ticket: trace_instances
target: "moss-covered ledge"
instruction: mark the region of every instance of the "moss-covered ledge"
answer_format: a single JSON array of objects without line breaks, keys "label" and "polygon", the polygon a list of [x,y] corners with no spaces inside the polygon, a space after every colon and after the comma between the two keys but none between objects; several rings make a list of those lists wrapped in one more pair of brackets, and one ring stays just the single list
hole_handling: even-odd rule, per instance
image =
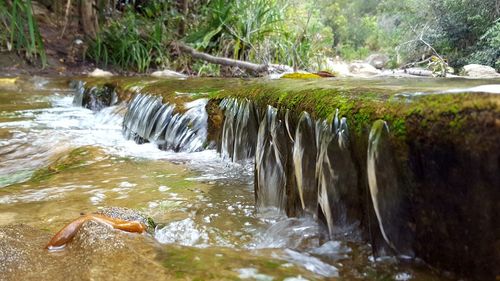
[{"label": "moss-covered ledge", "polygon": [[[482,111],[490,112],[490,123],[500,116],[500,95],[484,93],[468,93],[467,88],[485,83],[491,84],[500,82],[492,80],[479,81],[463,80],[402,79],[384,80],[335,80],[331,79],[309,80],[284,79],[278,80],[193,78],[183,79],[162,79],[147,77],[113,77],[109,78],[82,78],[87,87],[113,86],[121,101],[128,101],[136,91],[163,96],[165,102],[181,105],[185,102],[202,97],[220,99],[229,97],[246,98],[261,106],[271,105],[282,110],[291,110],[295,112],[307,111],[316,119],[332,119],[338,108],[340,116],[347,118],[357,133],[367,130],[375,120],[382,119],[388,122],[392,131],[395,136],[405,138],[409,127],[415,127],[420,120],[422,128],[433,127],[434,121],[447,122],[440,127],[448,132],[459,132],[465,125],[479,116]],[[437,92],[464,87],[464,93],[442,94],[432,94]],[[429,93],[417,96],[412,93]]]},{"label": "moss-covered ledge", "polygon": [[[394,158],[393,176],[397,177],[409,214],[405,222],[411,230],[412,247],[416,255],[436,267],[480,280],[490,280],[500,275],[499,269],[496,265],[500,264],[500,229],[495,216],[500,213],[500,192],[498,185],[500,178],[500,94],[479,92],[471,87],[487,84],[500,84],[500,81],[489,80],[439,79],[374,79],[370,80],[334,79],[297,80],[293,79],[274,80],[258,79],[214,79],[190,78],[183,80],[162,79],[138,77],[128,78],[113,77],[105,79],[85,78],[88,87],[94,86],[113,85],[121,101],[128,101],[136,91],[162,96],[164,101],[180,106],[187,101],[203,97],[211,99],[206,108],[209,115],[209,138],[220,143],[220,130],[224,121],[223,113],[217,105],[224,98],[249,99],[262,115],[268,104],[278,109],[278,116],[282,121],[287,110],[295,123],[302,111],[307,111],[316,120],[332,120],[338,109],[339,116],[347,119],[352,159],[359,181],[354,189],[361,202],[358,208],[362,209],[361,227],[373,236],[378,227],[374,219],[373,204],[369,198],[367,174],[367,158],[368,136],[374,121],[382,119],[388,123],[390,148]],[[287,167],[286,172],[294,168]]]}]

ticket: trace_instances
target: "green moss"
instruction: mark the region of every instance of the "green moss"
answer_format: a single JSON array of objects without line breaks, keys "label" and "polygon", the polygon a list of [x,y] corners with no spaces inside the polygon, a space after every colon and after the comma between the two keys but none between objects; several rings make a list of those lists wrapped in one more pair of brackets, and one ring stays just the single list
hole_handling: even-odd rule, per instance
[{"label": "green moss", "polygon": [[[340,117],[346,117],[350,128],[357,134],[366,134],[373,122],[379,118],[387,121],[393,134],[401,141],[405,140],[409,133],[417,134],[416,130],[408,127],[419,127],[418,134],[424,133],[423,129],[435,128],[438,121],[443,130],[454,134],[458,131],[468,127],[468,123],[478,121],[473,118],[464,118],[472,113],[491,111],[499,115],[498,95],[476,94],[447,94],[425,95],[408,98],[396,95],[400,93],[442,90],[443,81],[414,79],[405,81],[398,80],[392,84],[384,81],[318,79],[305,80],[285,79],[272,80],[260,79],[213,79],[203,78],[182,80],[162,79],[138,78],[114,78],[111,82],[108,78],[105,83],[115,83],[118,89],[125,83],[129,89],[140,84],[144,92],[163,96],[165,102],[181,105],[190,100],[203,97],[218,100],[229,97],[250,99],[260,108],[264,108],[268,105],[274,106],[281,111],[290,110],[298,114],[303,111],[309,112],[313,118],[332,120],[338,108]],[[452,87],[457,83],[463,87],[468,81],[448,80]],[[127,98],[126,91],[117,90],[122,100]],[[190,93],[187,95],[179,95],[175,93]]]},{"label": "green moss", "polygon": [[322,78],[322,77],[316,74],[310,73],[300,73],[294,72],[296,73],[289,73],[285,74],[280,78],[289,79],[315,79]]}]

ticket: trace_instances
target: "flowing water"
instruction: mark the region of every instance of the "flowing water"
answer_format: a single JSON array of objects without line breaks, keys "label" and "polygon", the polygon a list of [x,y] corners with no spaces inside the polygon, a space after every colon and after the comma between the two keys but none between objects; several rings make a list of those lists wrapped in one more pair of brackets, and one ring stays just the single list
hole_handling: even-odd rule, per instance
[{"label": "flowing water", "polygon": [[[301,193],[299,200],[306,212],[314,213],[317,206],[308,205],[308,197],[317,196],[305,187],[307,167],[314,166],[317,159],[309,159],[317,150],[321,158],[318,178],[325,182],[333,180],[340,192],[332,195],[326,184],[319,184],[319,207],[326,216],[334,208],[344,208],[340,202],[349,197],[345,184],[356,180],[356,175],[341,179],[335,175],[338,163],[329,163],[328,153],[341,153],[349,144],[349,137],[343,129],[346,120],[335,120],[333,127],[313,122],[307,114],[302,116],[295,134],[288,132],[285,124],[276,118],[276,109],[268,108],[260,125],[252,121],[258,114],[249,102],[226,101],[221,106],[230,111],[222,134],[259,135],[257,143],[236,146],[227,136],[220,156],[214,149],[203,150],[202,139],[207,135],[206,128],[198,125],[180,130],[181,123],[200,124],[206,121],[206,113],[202,110],[207,101],[202,99],[186,104],[186,114],[175,115],[171,106],[163,105],[154,97],[137,95],[135,102],[148,109],[140,112],[121,103],[96,112],[74,105],[75,92],[63,81],[35,77],[22,80],[0,84],[0,227],[21,222],[52,234],[82,213],[89,213],[108,206],[130,207],[147,213],[159,224],[151,238],[158,242],[155,246],[160,255],[150,256],[151,261],[162,265],[167,273],[181,279],[316,280],[443,280],[426,267],[417,263],[402,263],[392,258],[373,259],[370,246],[353,235],[328,241],[327,236],[336,237],[332,225],[341,223],[348,226],[354,223],[347,213],[344,217],[326,217],[327,227],[320,226],[312,217],[290,218],[273,208],[283,204],[285,179],[283,162],[285,156],[296,163],[295,173]],[[257,192],[272,192],[255,204],[253,155],[258,163],[255,180],[273,184],[272,188],[258,188]],[[389,239],[393,239],[391,229],[398,226],[386,226],[380,215],[392,206],[381,206],[377,213]],[[296,146],[286,148],[294,154],[284,152],[287,143],[269,144],[287,138],[294,139]],[[382,177],[373,170],[369,188],[376,188]],[[316,138],[318,143],[303,150],[299,144]],[[341,160],[343,166],[353,165],[347,153]],[[245,123],[234,119],[236,112],[242,112]],[[111,263],[120,264],[119,257],[109,257]],[[380,159],[374,154],[371,159],[373,165]],[[378,145],[377,136],[373,136],[372,145]],[[384,128],[381,124],[377,134],[382,134]],[[238,139],[250,143],[251,137]],[[46,280],[55,273],[46,273]],[[328,135],[320,141],[319,134]]]}]

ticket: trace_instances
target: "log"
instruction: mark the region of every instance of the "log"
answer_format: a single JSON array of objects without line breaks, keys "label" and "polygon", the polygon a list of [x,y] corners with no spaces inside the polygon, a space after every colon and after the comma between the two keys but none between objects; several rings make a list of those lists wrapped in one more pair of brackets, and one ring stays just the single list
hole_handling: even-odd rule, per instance
[{"label": "log", "polygon": [[245,70],[251,71],[255,73],[262,73],[268,71],[268,65],[262,64],[257,64],[249,62],[232,59],[228,58],[212,56],[212,55],[206,53],[200,52],[189,46],[179,42],[173,42],[172,45],[180,51],[189,55],[194,58],[206,61],[210,63],[234,67],[238,67]]}]

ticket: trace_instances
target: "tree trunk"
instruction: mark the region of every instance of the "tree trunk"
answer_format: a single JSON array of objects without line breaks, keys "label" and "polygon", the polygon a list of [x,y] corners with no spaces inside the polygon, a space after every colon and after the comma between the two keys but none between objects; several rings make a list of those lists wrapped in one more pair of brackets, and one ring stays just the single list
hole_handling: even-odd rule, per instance
[{"label": "tree trunk", "polygon": [[80,16],[81,24],[84,34],[90,38],[95,39],[97,35],[98,27],[98,20],[96,8],[96,4],[94,0],[80,0]]},{"label": "tree trunk", "polygon": [[179,12],[182,16],[182,18],[179,24],[178,28],[178,32],[179,38],[183,37],[185,35],[186,29],[187,18],[189,9],[189,1],[187,0],[179,0],[177,1],[178,9]]}]

